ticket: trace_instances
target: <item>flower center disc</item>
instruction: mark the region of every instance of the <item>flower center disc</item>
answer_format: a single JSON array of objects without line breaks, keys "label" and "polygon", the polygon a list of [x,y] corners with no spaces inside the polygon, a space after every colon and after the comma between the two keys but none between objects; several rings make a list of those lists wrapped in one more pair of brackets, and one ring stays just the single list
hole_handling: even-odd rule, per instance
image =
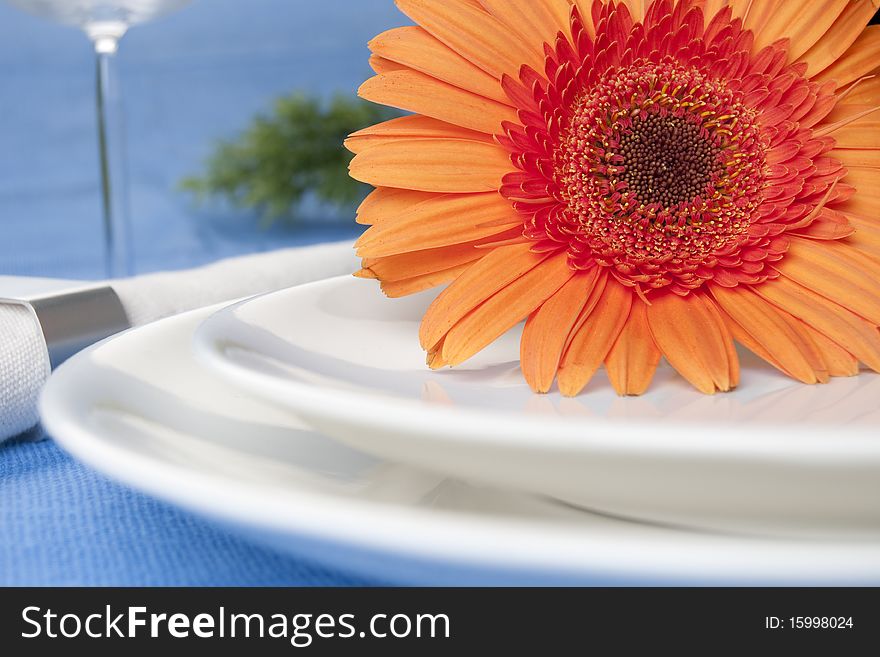
[{"label": "flower center disc", "polygon": [[626,67],[612,68],[574,100],[560,136],[554,156],[554,181],[562,207],[560,220],[543,224],[548,238],[569,243],[574,266],[578,266],[577,254],[584,253],[603,266],[613,268],[618,275],[643,289],[665,287],[674,280],[686,287],[701,285],[698,269],[713,260],[714,254],[735,248],[748,238],[749,225],[762,197],[764,157],[755,115],[724,82],[670,61],[659,65],[641,60]]},{"label": "flower center disc", "polygon": [[719,159],[722,149],[703,135],[699,124],[681,117],[649,114],[642,115],[635,120],[628,132],[621,136],[617,152],[622,159],[623,172],[619,175],[638,200],[645,205],[656,204],[665,209],[679,204],[690,203],[697,197],[704,194],[708,185],[724,171]]}]

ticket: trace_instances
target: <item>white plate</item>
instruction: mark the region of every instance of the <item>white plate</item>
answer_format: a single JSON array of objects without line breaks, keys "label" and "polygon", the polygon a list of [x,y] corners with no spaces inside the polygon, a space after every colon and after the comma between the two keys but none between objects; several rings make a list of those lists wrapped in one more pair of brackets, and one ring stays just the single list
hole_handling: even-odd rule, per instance
[{"label": "white plate", "polygon": [[228,308],[207,320],[197,332],[196,350],[201,359],[232,384],[296,412],[324,434],[381,457],[485,483],[544,494],[614,515],[716,530],[805,535],[877,535],[880,530],[880,377],[870,374],[812,387],[793,382],[748,354],[743,355],[742,385],[736,392],[708,397],[694,391],[668,367],[660,367],[652,391],[640,398],[618,398],[602,372],[577,399],[532,395],[518,371],[518,331],[513,331],[462,367],[438,372],[428,371],[417,339],[418,324],[433,292],[399,300],[386,299],[368,282],[344,276],[275,293]]},{"label": "white plate", "polygon": [[52,375],[41,401],[42,420],[51,435],[78,458],[114,478],[186,508],[216,519],[247,535],[289,551],[392,582],[457,584],[532,583],[652,584],[785,583],[880,583],[880,542],[795,541],[726,537],[633,523],[586,512],[538,498],[477,487],[375,459],[304,429],[292,414],[252,400],[225,385],[195,363],[188,347],[195,328],[211,311],[199,311],[130,331],[76,356]]}]

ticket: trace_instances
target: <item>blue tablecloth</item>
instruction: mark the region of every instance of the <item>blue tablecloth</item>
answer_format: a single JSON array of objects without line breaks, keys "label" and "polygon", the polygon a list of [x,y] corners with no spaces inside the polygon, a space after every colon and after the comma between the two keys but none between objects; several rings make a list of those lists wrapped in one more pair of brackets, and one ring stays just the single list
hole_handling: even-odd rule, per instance
[{"label": "blue tablecloth", "polygon": [[[357,229],[351,218],[325,222],[325,210],[315,213],[322,218],[299,228],[257,229],[258,219],[217,207],[195,208],[177,189],[178,178],[197,169],[215,140],[232,135],[277,95],[301,88],[326,96],[336,91],[351,93],[368,73],[366,41],[401,20],[390,0],[360,0],[356,3],[315,3],[310,0],[200,0],[178,14],[135,29],[123,41],[119,56],[127,113],[132,215],[138,271],[194,266],[220,257],[354,235]],[[351,575],[295,559],[236,538],[212,524],[116,484],[70,458],[50,440],[16,440],[0,446],[0,585],[340,585],[373,583]],[[95,138],[92,52],[83,34],[24,14],[0,3],[0,227],[0,273],[94,279],[101,276],[99,189]]]},{"label": "blue tablecloth", "polygon": [[17,440],[0,448],[0,585],[221,586],[369,585],[379,583],[287,556],[244,541],[200,519],[117,484],[73,460],[52,441]]}]

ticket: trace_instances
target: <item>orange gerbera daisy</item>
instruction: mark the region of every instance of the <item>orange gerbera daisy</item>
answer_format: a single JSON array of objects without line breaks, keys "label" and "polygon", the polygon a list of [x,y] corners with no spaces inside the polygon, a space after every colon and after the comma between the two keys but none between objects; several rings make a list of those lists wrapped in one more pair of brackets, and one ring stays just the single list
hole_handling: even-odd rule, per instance
[{"label": "orange gerbera daisy", "polygon": [[523,375],[535,391],[548,392],[555,378],[563,395],[577,395],[603,363],[619,394],[640,394],[647,389],[661,356],[698,389],[707,393],[735,388],[739,375],[735,339],[792,378],[811,384],[858,373],[859,361],[880,372],[880,114],[880,79],[870,75],[880,64],[880,27],[866,27],[880,1],[702,0],[609,1],[569,0],[398,0],[399,8],[418,25],[386,31],[371,42],[374,76],[360,88],[361,97],[417,113],[359,131],[345,143],[355,154],[350,175],[377,188],[359,208],[358,221],[371,226],[356,244],[364,265],[359,275],[379,279],[386,294],[397,297],[451,282],[426,312],[419,335],[431,367],[460,364],[526,318],[520,352]]}]

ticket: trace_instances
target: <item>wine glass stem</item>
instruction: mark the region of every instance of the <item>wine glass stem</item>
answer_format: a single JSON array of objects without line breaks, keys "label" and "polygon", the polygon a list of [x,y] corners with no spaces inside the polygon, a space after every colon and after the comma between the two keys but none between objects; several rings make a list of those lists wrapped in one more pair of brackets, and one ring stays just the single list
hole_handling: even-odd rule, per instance
[{"label": "wine glass stem", "polygon": [[106,274],[111,278],[132,275],[132,246],[128,213],[127,180],[123,107],[118,82],[115,48],[111,51],[99,47],[96,51],[96,92],[104,241]]}]

